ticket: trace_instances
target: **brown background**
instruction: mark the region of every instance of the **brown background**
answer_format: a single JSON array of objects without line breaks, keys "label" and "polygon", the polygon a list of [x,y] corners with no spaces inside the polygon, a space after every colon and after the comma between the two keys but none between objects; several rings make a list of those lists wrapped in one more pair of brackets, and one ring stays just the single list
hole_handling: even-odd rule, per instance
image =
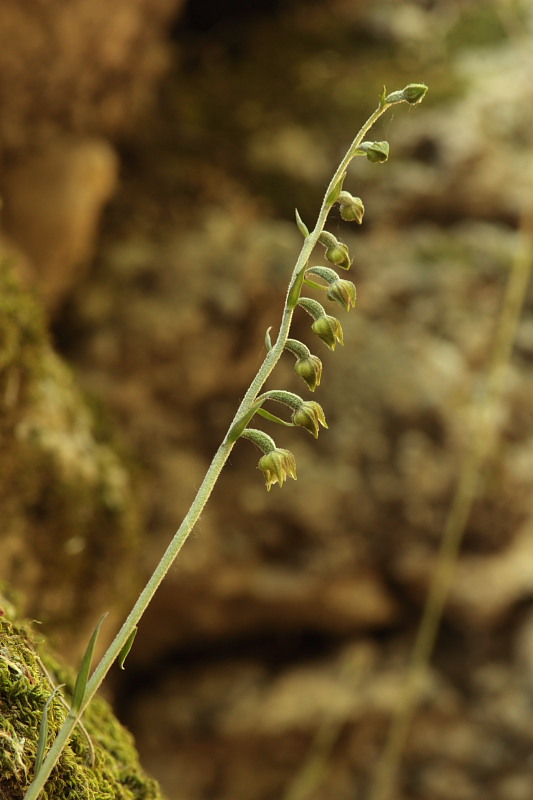
[{"label": "brown background", "polygon": [[[330,428],[315,442],[303,431],[263,427],[297,457],[298,481],[266,493],[253,447],[238,443],[201,520],[143,620],[126,672],[108,683],[120,717],[134,730],[142,758],[172,800],[300,798],[338,800],[370,797],[392,713],[405,695],[406,669],[474,423],[510,269],[521,242],[520,221],[531,195],[532,17],[526,2],[359,2],[347,0],[283,3],[75,0],[4,1],[0,21],[0,174],[3,265],[0,297],[1,577],[16,591],[24,613],[37,619],[65,657],[75,663],[101,611],[111,609],[108,638],[181,520],[260,360],[267,326],[276,329],[290,272],[302,241],[293,221],[294,207],[312,225],[330,174],[382,91],[425,80],[431,89],[422,107],[397,106],[375,130],[374,138],[390,140],[391,160],[381,167],[357,158],[344,186],[366,202],[365,224],[355,230],[333,213],[329,229],[350,244],[359,306],[342,320],[346,345],[330,354],[299,315],[291,331],[324,360],[324,381],[313,397],[325,408]],[[497,435],[467,527],[436,651],[425,674],[394,797],[412,800],[530,799],[532,793],[533,529],[532,301],[528,296],[503,386],[503,400],[488,426]],[[309,395],[286,357],[268,385]]]}]

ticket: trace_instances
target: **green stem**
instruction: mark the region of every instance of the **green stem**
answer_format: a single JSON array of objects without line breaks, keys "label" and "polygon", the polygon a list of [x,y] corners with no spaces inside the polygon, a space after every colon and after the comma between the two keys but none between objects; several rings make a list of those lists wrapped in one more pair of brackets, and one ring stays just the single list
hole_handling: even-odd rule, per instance
[{"label": "green stem", "polygon": [[328,200],[333,189],[338,183],[368,131],[381,115],[393,104],[389,103],[379,106],[361,128],[337,169],[325,193],[315,228],[304,241],[290,281],[279,332],[275,343],[269,351],[245,395],[225,436],[212,461],[188,512],[121,628],[98,664],[86,686],[83,699],[77,712],[69,712],[38,772],[24,796],[24,800],[36,800],[80,718],[112,666],[119,657],[133,630],[138,623],[160,584],[170,568],[199,517],[229,456],[234,444],[229,435],[233,426],[250,407],[281,356],[288,338],[294,308],[289,308],[289,299],[292,287],[304,269],[323,229],[332,204]]}]

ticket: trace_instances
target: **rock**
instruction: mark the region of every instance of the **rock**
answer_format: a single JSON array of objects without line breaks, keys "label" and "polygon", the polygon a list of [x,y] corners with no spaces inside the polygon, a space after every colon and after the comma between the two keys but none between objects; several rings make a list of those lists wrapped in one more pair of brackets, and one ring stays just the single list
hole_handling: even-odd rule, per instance
[{"label": "rock", "polygon": [[6,170],[3,177],[4,207],[4,229],[31,260],[32,281],[48,309],[54,310],[80,280],[93,254],[98,227],[103,206],[112,195],[116,187],[118,165],[116,156],[110,145],[103,140],[75,138],[70,140],[56,141],[48,148],[27,156]]},{"label": "rock", "polygon": [[1,543],[0,579],[17,585],[24,614],[50,624],[46,631],[54,634],[64,653],[77,654],[85,649],[88,638],[102,612],[112,603],[111,626],[104,629],[101,644],[109,636],[121,606],[117,592],[127,595],[132,592],[133,566],[139,509],[126,467],[102,433],[71,371],[52,348],[41,309],[31,293],[21,288],[12,271],[2,262],[0,266],[0,396],[2,400],[0,423],[3,456],[0,463]]},{"label": "rock", "polygon": [[[43,710],[56,687],[62,686],[48,707],[48,735],[52,737],[65,717],[65,705],[71,698],[76,676],[60,665],[42,642],[37,647],[33,633],[28,627],[9,619],[5,598],[0,596],[1,613],[0,628],[0,791],[3,800],[19,800],[32,779]],[[103,797],[109,794],[122,800],[162,800],[157,783],[142,771],[131,735],[117,720],[108,704],[101,699],[94,699],[84,715],[83,727],[77,725],[44,791],[56,800],[78,797]]]}]

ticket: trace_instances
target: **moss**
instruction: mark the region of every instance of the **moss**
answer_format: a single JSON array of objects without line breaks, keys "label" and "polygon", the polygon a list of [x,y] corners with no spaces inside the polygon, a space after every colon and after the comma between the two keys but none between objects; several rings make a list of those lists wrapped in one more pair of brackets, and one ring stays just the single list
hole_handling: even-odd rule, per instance
[{"label": "moss", "polygon": [[[0,621],[0,797],[4,800],[21,800],[32,776],[43,709],[53,690],[49,678],[54,685],[65,684],[63,691],[68,698],[73,687],[74,677],[72,672],[59,664],[43,644],[36,644],[32,632],[27,626],[15,623],[4,617]],[[157,782],[146,776],[141,769],[131,734],[116,720],[108,703],[97,697],[91,704],[84,717],[84,724],[94,749],[94,764],[90,765],[90,749],[86,735],[78,727],[54,769],[42,795],[43,800],[153,800],[162,797]],[[49,706],[50,728],[48,746],[65,716],[66,709],[57,695]]]}]

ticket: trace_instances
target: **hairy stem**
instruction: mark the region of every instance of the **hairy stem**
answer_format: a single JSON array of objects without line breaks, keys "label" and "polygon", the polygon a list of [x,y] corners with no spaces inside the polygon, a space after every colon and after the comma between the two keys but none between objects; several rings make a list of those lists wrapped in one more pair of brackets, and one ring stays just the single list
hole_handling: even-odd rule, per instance
[{"label": "hairy stem", "polygon": [[329,212],[333,204],[330,199],[333,190],[341,180],[349,164],[367,133],[380,116],[393,104],[382,101],[378,107],[363,125],[339,165],[326,191],[314,230],[305,239],[290,280],[279,331],[276,341],[266,356],[244,397],[226,434],[211,463],[188,512],[125,621],[95,669],[85,688],[83,699],[77,712],[69,712],[37,774],[25,793],[24,800],[36,800],[80,718],[113,664],[117,660],[135,627],[138,623],[161,582],[167,573],[198,519],[234,446],[230,433],[234,425],[249,409],[283,352],[289,333],[294,307],[290,307],[289,298],[292,288],[306,266],[325,224]]}]

